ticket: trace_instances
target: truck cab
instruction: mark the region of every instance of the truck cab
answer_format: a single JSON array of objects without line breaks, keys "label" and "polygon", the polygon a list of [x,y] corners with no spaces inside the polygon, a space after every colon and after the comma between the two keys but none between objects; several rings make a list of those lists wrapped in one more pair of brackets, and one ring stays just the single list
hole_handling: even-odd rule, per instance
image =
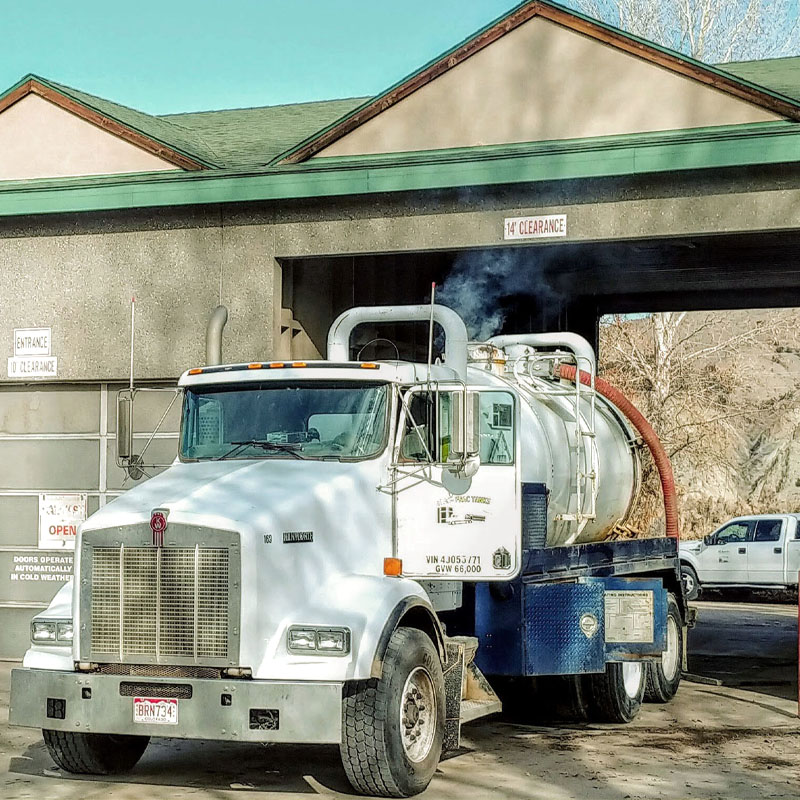
[{"label": "truck cab", "polygon": [[703,587],[712,588],[750,587],[757,588],[783,588],[797,585],[800,566],[800,531],[798,525],[799,515],[786,513],[743,516],[731,519],[701,540],[682,542],[680,548],[681,570],[688,599],[695,599]]}]

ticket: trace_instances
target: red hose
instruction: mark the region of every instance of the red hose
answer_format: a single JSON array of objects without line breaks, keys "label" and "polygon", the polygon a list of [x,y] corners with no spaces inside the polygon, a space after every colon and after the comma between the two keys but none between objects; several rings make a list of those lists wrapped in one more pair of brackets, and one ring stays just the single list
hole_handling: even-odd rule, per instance
[{"label": "red hose", "polygon": [[[670,460],[660,440],[648,421],[634,405],[617,389],[601,378],[595,377],[595,388],[597,392],[612,402],[629,420],[641,436],[649,448],[660,477],[664,505],[666,526],[666,536],[679,539],[677,504],[674,477]],[[576,367],[568,365],[560,365],[560,377],[575,383]],[[591,386],[591,375],[581,370],[580,379],[582,384]]]}]

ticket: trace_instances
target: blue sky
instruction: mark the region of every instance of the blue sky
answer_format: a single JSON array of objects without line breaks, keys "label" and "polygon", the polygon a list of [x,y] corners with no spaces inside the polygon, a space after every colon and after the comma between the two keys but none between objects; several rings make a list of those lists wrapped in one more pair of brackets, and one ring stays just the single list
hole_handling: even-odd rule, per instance
[{"label": "blue sky", "polygon": [[7,88],[29,71],[151,113],[227,108],[375,94],[516,5],[515,0],[237,0],[139,0],[134,3],[92,0],[1,0],[3,46],[0,51],[0,87]]}]

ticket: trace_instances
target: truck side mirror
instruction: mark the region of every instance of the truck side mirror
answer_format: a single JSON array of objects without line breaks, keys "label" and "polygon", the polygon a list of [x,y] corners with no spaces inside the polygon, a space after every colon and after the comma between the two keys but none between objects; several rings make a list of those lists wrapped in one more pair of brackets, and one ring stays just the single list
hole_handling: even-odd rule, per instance
[{"label": "truck side mirror", "polygon": [[471,456],[476,456],[480,451],[480,441],[479,437],[480,423],[480,395],[476,392],[457,391],[452,393],[453,421],[453,441],[451,450],[454,455],[466,460]]},{"label": "truck side mirror", "polygon": [[120,460],[126,460],[130,459],[133,453],[133,441],[132,412],[133,400],[132,396],[119,393],[117,399],[116,437],[117,457]]},{"label": "truck side mirror", "polygon": [[714,534],[709,534],[704,536],[703,541],[705,545],[709,546],[714,544],[715,543],[715,539]]}]

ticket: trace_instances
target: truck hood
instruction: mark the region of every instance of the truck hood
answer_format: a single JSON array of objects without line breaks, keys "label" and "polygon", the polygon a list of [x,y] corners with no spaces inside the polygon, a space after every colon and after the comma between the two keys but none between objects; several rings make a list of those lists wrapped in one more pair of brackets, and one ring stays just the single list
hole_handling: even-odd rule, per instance
[{"label": "truck hood", "polygon": [[[153,509],[168,510],[167,541],[173,524],[235,532],[240,544],[240,587],[231,601],[233,618],[241,618],[240,663],[253,669],[255,677],[273,678],[369,676],[373,651],[393,606],[408,596],[425,596],[419,584],[383,576],[383,558],[392,554],[391,495],[377,489],[386,476],[386,457],[356,462],[290,460],[278,457],[250,460],[178,463],[104,507],[81,526],[80,538],[91,531],[148,525]],[[353,634],[353,657],[326,659],[288,653],[285,645],[287,628],[292,624],[348,627]],[[75,567],[79,569],[80,546]]]},{"label": "truck hood", "polygon": [[296,521],[302,510],[318,504],[342,506],[355,494],[363,499],[364,482],[368,482],[370,495],[374,495],[382,473],[381,464],[378,460],[360,462],[302,461],[274,457],[263,459],[176,463],[164,472],[120,496],[90,517],[82,526],[82,531],[139,523],[149,520],[152,510],[157,508],[169,510],[169,521],[235,530],[244,533],[251,525],[262,527],[267,517],[274,523],[275,517],[287,515]]}]

